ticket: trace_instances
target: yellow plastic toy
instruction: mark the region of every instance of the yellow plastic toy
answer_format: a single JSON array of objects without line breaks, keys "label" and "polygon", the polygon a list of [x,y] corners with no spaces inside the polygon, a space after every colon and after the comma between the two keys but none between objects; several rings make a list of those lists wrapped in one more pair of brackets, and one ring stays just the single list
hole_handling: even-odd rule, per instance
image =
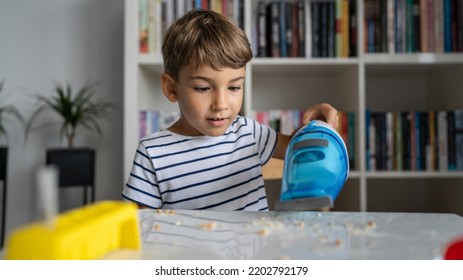
[{"label": "yellow plastic toy", "polygon": [[45,223],[36,223],[14,230],[8,240],[6,248],[6,259],[41,259],[50,260],[54,259],[67,260],[79,260],[100,259],[112,251],[120,249],[131,249],[136,250],[140,249],[141,245],[138,223],[137,207],[133,204],[124,202],[107,201],[94,204],[66,212],[55,218],[54,228],[47,227]]}]

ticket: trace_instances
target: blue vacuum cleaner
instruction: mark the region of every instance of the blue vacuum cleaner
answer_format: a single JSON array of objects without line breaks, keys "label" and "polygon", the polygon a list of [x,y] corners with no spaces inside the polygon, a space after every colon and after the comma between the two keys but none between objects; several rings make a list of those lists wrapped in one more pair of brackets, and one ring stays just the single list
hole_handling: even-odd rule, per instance
[{"label": "blue vacuum cleaner", "polygon": [[280,199],[275,206],[275,211],[314,210],[326,209],[327,207],[332,208],[334,202],[338,196],[348,177],[349,171],[349,165],[347,149],[345,144],[342,138],[334,128],[325,122],[320,120],[315,120],[297,131],[290,141],[287,150],[285,158]]}]

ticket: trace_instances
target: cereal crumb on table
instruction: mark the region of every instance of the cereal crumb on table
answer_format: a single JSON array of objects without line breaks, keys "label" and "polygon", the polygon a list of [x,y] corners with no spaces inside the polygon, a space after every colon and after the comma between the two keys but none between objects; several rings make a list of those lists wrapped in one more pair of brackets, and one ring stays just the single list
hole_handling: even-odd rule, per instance
[{"label": "cereal crumb on table", "polygon": [[205,223],[201,225],[201,228],[205,230],[215,230],[213,229],[217,228],[217,223],[213,222],[207,222],[209,223]]},{"label": "cereal crumb on table", "polygon": [[257,232],[257,233],[262,236],[266,236],[270,234],[270,231],[267,229],[262,229]]},{"label": "cereal crumb on table", "polygon": [[370,220],[370,221],[367,222],[367,226],[371,228],[376,228],[376,223],[375,222]]},{"label": "cereal crumb on table", "polygon": [[177,214],[176,210],[168,209],[165,210],[161,209],[156,209],[156,213],[162,215],[164,215],[173,216]]},{"label": "cereal crumb on table", "polygon": [[305,226],[305,225],[304,221],[298,221],[297,223],[296,221],[296,226],[300,228],[304,228]]}]

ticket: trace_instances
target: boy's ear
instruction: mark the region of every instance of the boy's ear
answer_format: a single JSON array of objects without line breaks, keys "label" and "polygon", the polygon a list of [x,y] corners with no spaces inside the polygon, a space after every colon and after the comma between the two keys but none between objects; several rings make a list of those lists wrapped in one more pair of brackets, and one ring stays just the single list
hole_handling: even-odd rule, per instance
[{"label": "boy's ear", "polygon": [[179,100],[178,99],[175,88],[175,84],[176,82],[174,78],[169,75],[165,73],[161,75],[161,77],[162,89],[163,93],[171,102],[175,102]]}]

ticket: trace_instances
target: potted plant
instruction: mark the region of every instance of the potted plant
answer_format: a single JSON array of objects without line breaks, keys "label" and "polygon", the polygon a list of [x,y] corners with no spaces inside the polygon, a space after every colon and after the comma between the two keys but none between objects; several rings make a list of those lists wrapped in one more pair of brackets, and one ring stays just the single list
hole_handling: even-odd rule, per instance
[{"label": "potted plant", "polygon": [[5,102],[6,98],[1,95],[3,91],[4,84],[4,80],[0,81],[0,178],[2,193],[1,195],[2,199],[1,221],[0,244],[0,248],[4,247],[3,246],[5,231],[6,205],[7,189],[7,173],[8,137],[6,128],[5,123],[7,119],[13,119],[18,121],[24,125],[25,121],[18,108],[11,104]]},{"label": "potted plant", "polygon": [[[96,92],[95,88],[96,84],[88,83],[74,91],[72,85],[68,83],[64,85],[58,83],[54,89],[54,95],[47,97],[36,95],[36,99],[39,103],[37,109],[33,111],[26,125],[26,139],[38,117],[46,112],[54,113],[59,119],[60,128],[59,133],[61,139],[65,137],[67,141],[67,148],[47,148],[46,155],[46,163],[56,165],[59,170],[59,187],[78,186],[84,186],[84,203],[87,203],[87,186],[92,187],[91,201],[95,200],[94,180],[95,158],[95,150],[92,148],[76,148],[74,142],[75,138],[80,127],[96,132],[101,135],[102,131],[98,123],[99,119],[105,116],[108,111],[113,107],[112,103],[102,100],[96,100],[94,96]],[[41,126],[47,126],[50,124],[44,124]]]},{"label": "potted plant", "polygon": [[[25,121],[23,117],[18,108],[11,104],[8,104],[5,102],[6,98],[2,97],[0,98],[0,147],[5,147],[8,145],[8,137],[6,127],[4,123],[8,118],[14,119],[18,121],[22,124],[25,124]],[[0,94],[2,94],[4,85],[4,81],[3,79],[0,83]],[[5,146],[1,145],[3,142]]]}]

